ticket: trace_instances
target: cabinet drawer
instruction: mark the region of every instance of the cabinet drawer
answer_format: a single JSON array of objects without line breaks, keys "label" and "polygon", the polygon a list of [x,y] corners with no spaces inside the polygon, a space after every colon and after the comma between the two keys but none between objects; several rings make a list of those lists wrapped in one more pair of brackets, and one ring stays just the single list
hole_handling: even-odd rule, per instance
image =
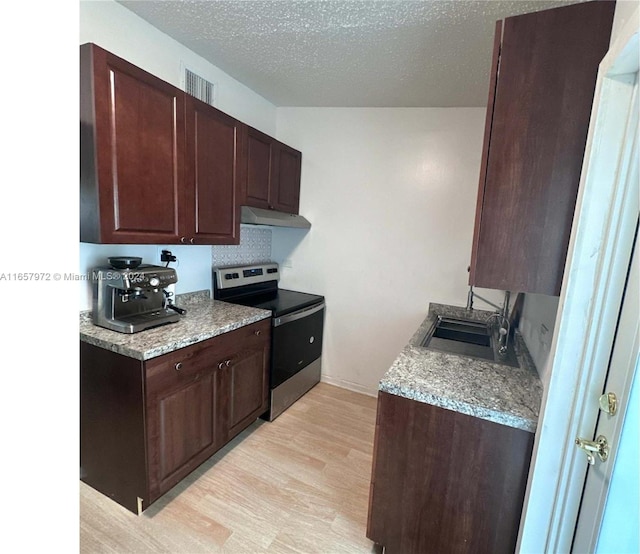
[{"label": "cabinet drawer", "polygon": [[271,320],[267,319],[237,329],[219,336],[211,340],[218,340],[219,350],[223,355],[223,361],[230,360],[238,353],[247,349],[253,348],[270,340]]},{"label": "cabinet drawer", "polygon": [[271,319],[267,319],[241,328],[229,333],[229,337],[233,342],[233,350],[244,349],[253,347],[257,344],[259,344],[270,339]]},{"label": "cabinet drawer", "polygon": [[183,385],[198,377],[202,377],[216,367],[216,363],[221,354],[214,338],[201,343],[178,350],[151,360],[145,364],[147,385],[150,389],[158,390]]},{"label": "cabinet drawer", "polygon": [[269,340],[270,324],[270,319],[261,321],[212,338],[147,361],[145,365],[146,371],[147,386],[155,390],[179,386],[187,383],[198,376],[203,377],[206,372],[218,369],[219,364],[231,361],[236,353]]}]

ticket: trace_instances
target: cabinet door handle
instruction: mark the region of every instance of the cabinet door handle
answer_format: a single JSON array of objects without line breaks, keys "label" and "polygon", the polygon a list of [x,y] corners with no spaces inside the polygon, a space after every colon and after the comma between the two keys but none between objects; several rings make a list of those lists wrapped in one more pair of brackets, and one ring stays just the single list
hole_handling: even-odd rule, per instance
[{"label": "cabinet door handle", "polygon": [[182,362],[179,362],[175,364],[175,370],[179,371],[181,370],[183,366]]},{"label": "cabinet door handle", "polygon": [[190,244],[194,244],[194,239],[193,237],[189,239]]},{"label": "cabinet door handle", "polygon": [[181,237],[180,240],[180,242],[184,244],[185,242],[186,244],[186,237]]},{"label": "cabinet door handle", "polygon": [[231,360],[229,359],[230,360],[226,360],[225,363],[226,367],[229,367],[230,363],[231,365]]},{"label": "cabinet door handle", "polygon": [[257,330],[253,333],[257,336],[260,336],[261,335],[261,331],[259,330]]},{"label": "cabinet door handle", "polygon": [[220,362],[218,365],[218,369],[220,369],[220,370],[224,368],[224,362]]}]

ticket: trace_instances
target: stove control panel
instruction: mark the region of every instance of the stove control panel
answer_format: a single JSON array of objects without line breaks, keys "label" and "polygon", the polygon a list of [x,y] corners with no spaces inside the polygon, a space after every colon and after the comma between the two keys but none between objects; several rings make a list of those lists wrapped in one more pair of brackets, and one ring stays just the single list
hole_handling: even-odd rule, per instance
[{"label": "stove control panel", "polygon": [[265,263],[263,264],[257,264],[241,266],[231,266],[214,268],[214,275],[215,283],[218,289],[224,289],[235,288],[252,284],[269,281],[279,281],[279,267],[277,263]]},{"label": "stove control panel", "polygon": [[243,270],[243,277],[247,278],[248,277],[256,277],[264,275],[264,271],[262,267],[257,267],[259,268],[252,268]]}]

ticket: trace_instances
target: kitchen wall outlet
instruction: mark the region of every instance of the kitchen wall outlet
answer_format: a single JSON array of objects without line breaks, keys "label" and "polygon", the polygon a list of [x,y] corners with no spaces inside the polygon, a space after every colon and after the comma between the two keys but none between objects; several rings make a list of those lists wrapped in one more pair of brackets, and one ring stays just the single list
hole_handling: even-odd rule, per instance
[{"label": "kitchen wall outlet", "polygon": [[164,265],[164,263],[161,259],[163,250],[171,250],[169,246],[158,246],[157,249],[156,257],[156,261],[154,263],[158,265]]},{"label": "kitchen wall outlet", "polygon": [[[169,263],[169,267],[176,268],[179,266],[179,260],[176,255],[175,250],[176,246],[158,246],[157,251],[155,264],[161,266],[167,266],[167,262]],[[176,257],[175,261],[171,259],[162,259],[169,257]],[[163,250],[170,254],[166,256],[163,256]]]},{"label": "kitchen wall outlet", "polygon": [[177,257],[169,250],[165,249],[161,251],[160,261],[166,263],[170,263],[175,262],[177,261]]},{"label": "kitchen wall outlet", "polygon": [[540,324],[539,335],[539,340],[545,350],[549,345],[549,330],[546,326],[545,324]]}]

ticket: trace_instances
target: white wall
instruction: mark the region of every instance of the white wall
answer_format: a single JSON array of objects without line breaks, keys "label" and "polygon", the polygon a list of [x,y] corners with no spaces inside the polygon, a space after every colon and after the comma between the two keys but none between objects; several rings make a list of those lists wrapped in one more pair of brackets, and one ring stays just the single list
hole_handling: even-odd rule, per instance
[{"label": "white wall", "polygon": [[181,63],[186,64],[190,69],[216,85],[215,106],[226,113],[273,136],[275,132],[276,107],[265,99],[195,53],[149,24],[129,10],[112,0],[81,0],[80,5],[80,43],[93,42],[177,87],[181,88]]},{"label": "white wall", "polygon": [[[272,252],[277,262],[291,261],[292,268],[283,267],[281,286],[326,295],[327,306],[323,358],[323,380],[375,395],[377,383],[424,318],[430,301],[465,306],[485,114],[482,108],[436,109],[404,108],[278,108],[277,137],[303,151],[300,211],[313,223],[310,232],[274,228]],[[501,303],[502,295],[479,289],[479,294]]]},{"label": "white wall", "polygon": [[542,382],[546,383],[548,369],[547,364],[551,348],[551,344],[555,326],[559,297],[527,293],[525,297],[524,304],[519,326],[520,331],[534,362]]},{"label": "white wall", "polygon": [[[222,71],[146,22],[121,5],[111,0],[80,1],[80,43],[93,42],[181,89],[182,63],[216,85],[215,106],[225,112],[271,135],[275,135],[276,111],[275,106]],[[178,257],[179,265],[174,265],[178,270],[179,281],[175,288],[177,293],[211,288],[211,248],[202,246],[166,246]],[[159,255],[162,245],[95,245],[81,242],[79,256],[79,275],[87,275],[91,268],[106,264],[107,257],[117,255],[142,256],[145,263],[160,263]],[[80,281],[79,286],[79,310],[86,310],[91,308],[91,292],[89,281]]]}]

